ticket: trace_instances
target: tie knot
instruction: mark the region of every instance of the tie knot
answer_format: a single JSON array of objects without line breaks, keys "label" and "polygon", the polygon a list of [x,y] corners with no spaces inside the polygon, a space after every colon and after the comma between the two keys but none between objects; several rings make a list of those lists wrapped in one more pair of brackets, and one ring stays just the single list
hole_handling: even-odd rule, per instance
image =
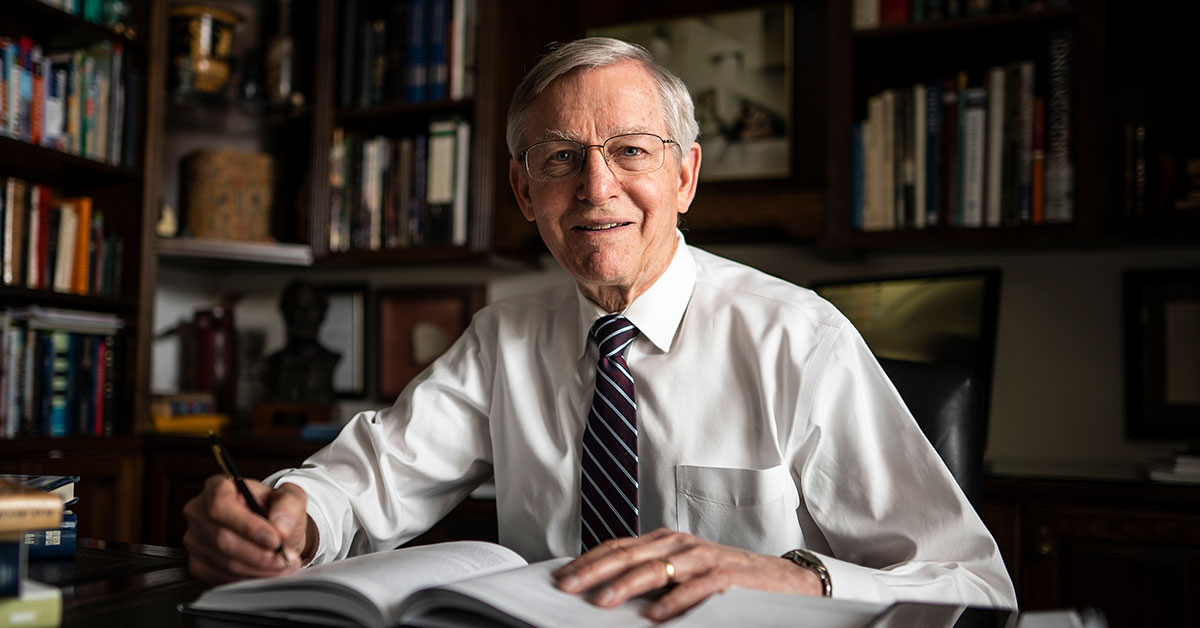
[{"label": "tie knot", "polygon": [[590,333],[591,338],[597,344],[601,357],[613,357],[621,354],[640,332],[625,316],[618,314],[611,314],[598,319],[593,326]]}]

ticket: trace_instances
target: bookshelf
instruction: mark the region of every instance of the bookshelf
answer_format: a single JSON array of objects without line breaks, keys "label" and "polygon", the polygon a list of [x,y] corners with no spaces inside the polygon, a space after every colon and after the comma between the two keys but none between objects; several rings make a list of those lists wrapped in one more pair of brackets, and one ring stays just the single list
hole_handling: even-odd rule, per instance
[{"label": "bookshelf", "polygon": [[[1108,180],[1111,165],[1110,116],[1105,100],[1113,86],[1107,68],[1108,2],[1086,2],[1036,8],[1021,7],[1003,12],[995,2],[989,12],[922,21],[883,22],[866,28],[855,27],[855,3],[827,3],[829,71],[826,206],[826,225],[821,244],[833,248],[867,250],[1017,248],[1092,244],[1114,240],[1108,189],[1088,183]],[[927,143],[914,159],[914,142],[903,140],[904,126],[915,114],[896,108],[885,130],[871,137],[871,128],[883,129],[881,111],[906,96],[911,103],[914,85],[957,92],[937,109],[943,128],[962,135],[966,128],[960,113],[968,87],[989,99],[1000,92],[1003,111],[981,108],[975,184],[976,201],[964,200],[954,186],[965,187],[962,175],[945,170],[946,156],[960,171],[968,166],[962,141],[933,136],[942,165],[921,184],[914,204],[915,179],[925,175],[916,160],[927,159],[926,168],[933,168],[933,146]],[[1055,74],[1050,47],[1065,41],[1069,47],[1066,71],[1060,74],[1067,92],[1065,118],[1069,140],[1064,143],[1074,175],[1065,178],[1073,195],[1065,220],[1038,213],[1031,198],[1042,198],[1048,211],[1052,195],[1032,191],[1037,150],[1041,146],[1043,182],[1051,181],[1051,82]],[[1032,85],[1013,85],[1012,68],[1021,61],[1032,62]],[[861,169],[894,172],[887,185],[875,183]],[[914,220],[910,209],[916,204],[936,215]],[[990,83],[993,68],[1002,68],[1001,84]],[[882,208],[863,198],[890,197]],[[910,214],[896,211],[906,193]],[[889,147],[898,151],[885,158],[873,157],[868,152],[887,153]],[[1033,107],[1035,99],[1042,99],[1042,111],[1020,112]],[[888,105],[872,105],[888,91]],[[1031,121],[1007,122],[1008,117],[1026,116]],[[921,112],[916,118],[923,126],[930,113]],[[1040,124],[1042,141],[1036,146],[1035,129]],[[990,145],[1003,146],[1003,152],[989,152]],[[941,201],[928,198],[934,188]],[[993,137],[992,119],[1000,120]],[[873,139],[856,145],[858,136]]]},{"label": "bookshelf", "polygon": [[[47,86],[46,94],[31,89],[29,123],[7,124],[0,140],[0,180],[24,182],[28,189],[45,189],[36,206],[46,222],[32,220],[34,204],[31,196],[4,203],[6,212],[24,217],[23,231],[11,240],[21,242],[27,264],[0,288],[0,307],[9,310],[29,307],[65,309],[120,322],[114,333],[112,376],[104,387],[89,379],[93,391],[111,390],[112,396],[92,407],[102,409],[103,424],[84,431],[84,421],[72,422],[67,437],[48,438],[44,414],[21,414],[24,421],[16,434],[0,440],[0,472],[73,473],[90,478],[78,506],[83,533],[117,538],[138,539],[141,474],[138,441],[146,423],[144,402],[148,372],[148,349],[155,261],[145,245],[157,211],[156,179],[144,165],[158,162],[157,112],[151,97],[166,56],[154,53],[166,37],[148,28],[162,16],[164,3],[134,0],[119,23],[105,24],[108,14],[75,15],[41,0],[15,0],[6,3],[0,33],[8,42],[28,41],[47,62],[39,68],[30,56],[30,75]],[[103,216],[103,228],[93,233],[121,242],[108,262],[94,254],[103,241],[89,236],[86,263],[72,261],[70,276],[85,278],[85,287],[64,290],[53,286],[49,252],[40,254],[54,229],[51,216],[59,216],[59,235],[67,199],[90,199],[90,217]],[[91,114],[80,108],[78,120],[70,120],[72,104],[63,99],[62,135],[56,140],[46,106],[59,79],[78,75],[83,85],[89,63],[96,88]],[[78,224],[90,223],[81,205],[71,202]],[[5,385],[15,382],[12,364],[5,362]],[[107,287],[93,283],[102,268],[109,274]],[[83,125],[95,130],[85,138],[96,149],[72,141],[86,136]],[[74,372],[99,373],[94,365],[80,365]],[[32,409],[38,390],[23,402]],[[13,398],[11,386],[6,389],[6,401]],[[47,235],[31,244],[34,233]],[[73,85],[63,93],[77,93]]]}]

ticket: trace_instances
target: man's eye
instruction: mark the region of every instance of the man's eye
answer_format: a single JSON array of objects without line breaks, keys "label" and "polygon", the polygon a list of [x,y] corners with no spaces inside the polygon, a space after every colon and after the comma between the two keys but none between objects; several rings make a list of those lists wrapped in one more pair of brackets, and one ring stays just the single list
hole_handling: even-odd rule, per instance
[{"label": "man's eye", "polygon": [[617,155],[621,157],[638,157],[645,153],[643,149],[637,146],[631,145],[623,146],[618,149]]},{"label": "man's eye", "polygon": [[561,150],[550,154],[548,161],[553,162],[567,162],[574,159],[574,155],[572,151],[566,150]]}]

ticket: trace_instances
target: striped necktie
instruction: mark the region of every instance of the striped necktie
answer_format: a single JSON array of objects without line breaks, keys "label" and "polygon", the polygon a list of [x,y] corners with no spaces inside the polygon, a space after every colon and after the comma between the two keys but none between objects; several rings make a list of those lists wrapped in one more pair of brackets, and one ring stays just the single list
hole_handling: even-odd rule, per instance
[{"label": "striped necktie", "polygon": [[581,551],[585,552],[607,539],[638,535],[638,467],[636,401],[634,383],[622,354],[638,334],[638,329],[621,314],[602,317],[593,325],[590,335],[600,348],[594,395],[583,439],[581,482]]}]

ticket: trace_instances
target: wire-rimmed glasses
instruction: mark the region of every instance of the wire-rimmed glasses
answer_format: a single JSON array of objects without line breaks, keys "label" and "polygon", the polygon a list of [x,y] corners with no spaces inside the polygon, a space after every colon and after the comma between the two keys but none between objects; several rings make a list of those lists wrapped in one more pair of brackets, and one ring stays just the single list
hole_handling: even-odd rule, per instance
[{"label": "wire-rimmed glasses", "polygon": [[539,181],[554,181],[571,177],[580,171],[587,157],[587,150],[594,147],[599,148],[610,170],[617,176],[644,174],[658,170],[664,162],[667,144],[675,144],[674,140],[666,139],[652,133],[630,133],[611,137],[602,144],[594,145],[585,145],[572,140],[559,139],[536,142],[518,156],[524,163],[527,172],[532,179]]}]

